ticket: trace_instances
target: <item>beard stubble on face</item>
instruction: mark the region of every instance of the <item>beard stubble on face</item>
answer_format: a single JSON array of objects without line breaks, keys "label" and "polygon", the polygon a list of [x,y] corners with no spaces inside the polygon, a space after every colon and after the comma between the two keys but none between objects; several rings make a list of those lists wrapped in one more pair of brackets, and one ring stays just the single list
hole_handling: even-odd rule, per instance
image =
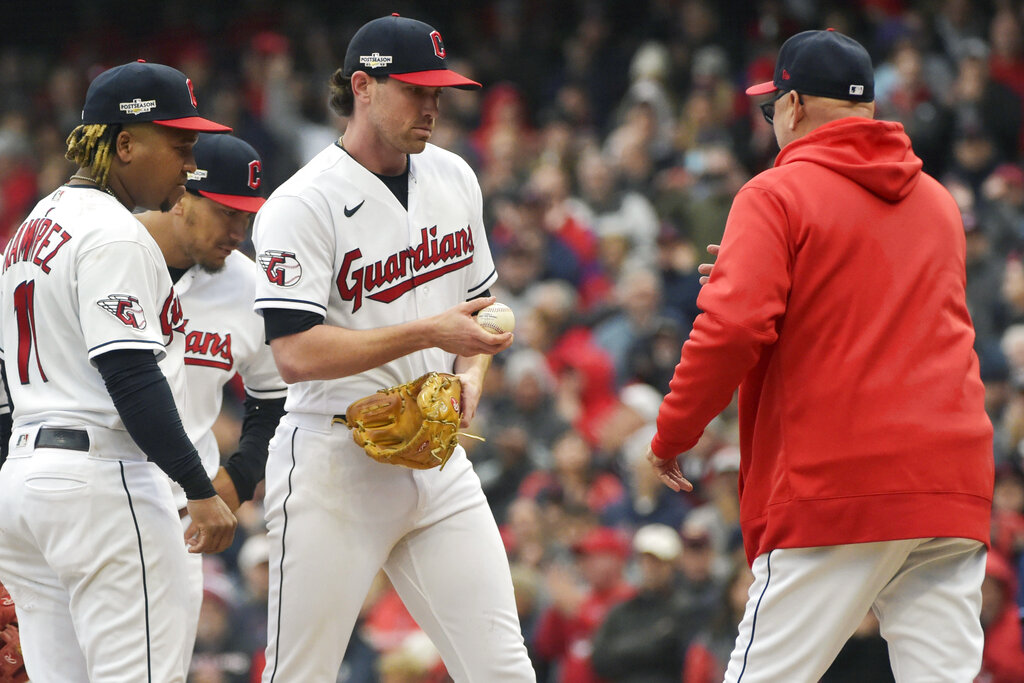
[{"label": "beard stubble on face", "polygon": [[187,228],[185,232],[187,241],[183,246],[185,255],[204,272],[208,274],[215,274],[223,270],[226,264],[226,258],[222,259],[205,255],[196,237],[203,231],[194,208],[190,206],[185,211],[183,219]]}]

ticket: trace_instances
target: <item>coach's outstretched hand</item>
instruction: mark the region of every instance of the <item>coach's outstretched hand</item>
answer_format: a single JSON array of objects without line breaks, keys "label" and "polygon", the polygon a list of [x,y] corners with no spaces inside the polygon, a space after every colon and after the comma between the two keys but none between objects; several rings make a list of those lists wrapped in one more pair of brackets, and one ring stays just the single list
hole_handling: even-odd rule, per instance
[{"label": "coach's outstretched hand", "polygon": [[237,524],[237,520],[225,502],[218,495],[209,498],[187,501],[187,508],[192,522],[184,534],[189,553],[217,553],[226,549],[232,542]]},{"label": "coach's outstretched hand", "polygon": [[433,331],[433,336],[431,345],[461,356],[473,356],[483,354],[493,355],[506,349],[512,344],[513,336],[511,332],[496,334],[487,331],[477,323],[472,314],[496,302],[496,298],[492,296],[474,299],[457,305],[431,319]]},{"label": "coach's outstretched hand", "polygon": [[654,454],[649,444],[646,453],[647,461],[657,470],[660,480],[667,486],[676,492],[683,491],[693,491],[693,485],[686,479],[682,475],[678,463],[678,457],[663,459]]},{"label": "coach's outstretched hand", "polygon": [[[698,271],[702,277],[698,278],[701,285],[707,284],[710,278],[711,273],[713,269],[714,263],[703,263],[698,266]],[[720,244],[709,244],[706,248],[707,252],[713,257],[717,257],[720,250]]]}]

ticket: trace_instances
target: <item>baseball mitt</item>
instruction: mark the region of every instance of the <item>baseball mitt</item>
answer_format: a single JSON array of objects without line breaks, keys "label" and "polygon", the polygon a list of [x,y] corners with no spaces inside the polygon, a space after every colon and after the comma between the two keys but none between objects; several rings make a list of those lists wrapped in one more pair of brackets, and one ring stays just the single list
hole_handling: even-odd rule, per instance
[{"label": "baseball mitt", "polygon": [[443,468],[458,444],[457,436],[461,418],[461,382],[452,374],[431,372],[405,384],[382,390],[352,403],[346,411],[346,424],[351,429],[354,440],[372,458],[380,462],[418,469]]},{"label": "baseball mitt", "polygon": [[25,683],[29,680],[24,665],[20,643],[18,628],[15,624],[9,624],[0,631],[0,683]]}]

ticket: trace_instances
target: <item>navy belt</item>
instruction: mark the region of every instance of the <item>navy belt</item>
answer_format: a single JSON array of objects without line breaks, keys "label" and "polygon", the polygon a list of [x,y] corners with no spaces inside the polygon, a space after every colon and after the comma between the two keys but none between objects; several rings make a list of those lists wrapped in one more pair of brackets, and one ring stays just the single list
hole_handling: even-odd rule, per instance
[{"label": "navy belt", "polygon": [[83,451],[89,451],[90,443],[88,434],[85,430],[43,427],[39,429],[35,442],[35,448],[53,448]]}]

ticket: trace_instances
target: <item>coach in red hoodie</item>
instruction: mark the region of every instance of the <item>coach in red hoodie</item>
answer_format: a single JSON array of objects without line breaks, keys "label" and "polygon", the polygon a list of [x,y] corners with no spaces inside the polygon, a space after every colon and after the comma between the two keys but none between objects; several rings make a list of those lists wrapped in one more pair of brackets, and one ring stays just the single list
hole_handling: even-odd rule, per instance
[{"label": "coach in red hoodie", "polygon": [[773,81],[746,90],[750,94],[774,96],[761,107],[782,148],[774,167],[750,180],[735,197],[715,267],[697,302],[701,308],[660,412],[649,458],[669,487],[689,490],[675,457],[694,446],[708,422],[726,406],[739,386],[741,520],[746,551],[756,578],[725,681],[817,681],[870,608],[878,616],[897,681],[972,681],[980,666],[983,639],[979,615],[993,483],[992,429],[985,412],[972,326],[965,302],[965,237],[959,211],[951,195],[922,168],[900,123],[874,121],[873,74],[868,52],[853,39],[831,30],[802,32],[786,41],[779,54]]}]

